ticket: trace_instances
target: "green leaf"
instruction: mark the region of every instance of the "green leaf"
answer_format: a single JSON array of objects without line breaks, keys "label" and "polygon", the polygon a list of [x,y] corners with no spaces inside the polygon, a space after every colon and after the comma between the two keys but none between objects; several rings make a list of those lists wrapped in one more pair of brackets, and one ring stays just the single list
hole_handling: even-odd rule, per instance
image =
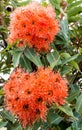
[{"label": "green leaf", "polygon": [[17,67],[19,65],[19,61],[21,56],[23,52],[23,50],[21,49],[15,49],[12,51],[11,52],[13,55],[13,63],[14,67]]},{"label": "green leaf", "polygon": [[23,1],[21,3],[21,0],[18,4],[18,6],[24,6],[28,4],[30,4],[28,3],[32,1],[30,0],[25,0]]},{"label": "green leaf", "polygon": [[19,65],[19,61],[21,56],[21,53],[20,52],[16,52],[13,56],[13,63],[14,67],[17,67]]},{"label": "green leaf", "polygon": [[10,53],[7,53],[7,57],[6,64],[9,65],[11,63],[12,59],[12,57]]},{"label": "green leaf", "polygon": [[75,107],[76,111],[80,113],[81,115],[82,113],[82,93],[77,99],[76,106]]},{"label": "green leaf", "polygon": [[57,114],[52,111],[54,110],[50,110],[48,114],[47,119],[49,123],[49,124],[53,125],[57,125],[64,119],[62,117]]},{"label": "green leaf", "polygon": [[0,95],[3,95],[4,93],[3,89],[0,89]]},{"label": "green leaf", "polygon": [[75,1],[73,0],[68,0],[68,2],[69,4]]},{"label": "green leaf", "polygon": [[11,130],[22,130],[22,128],[20,124],[16,123],[13,125],[12,124]]},{"label": "green leaf", "polygon": [[[79,65],[76,63],[78,62],[72,61],[70,63],[76,70],[80,71]],[[77,55],[77,57],[78,57],[78,56]],[[73,58],[73,57],[72,56],[72,58]]]},{"label": "green leaf", "polygon": [[82,7],[81,6],[77,6],[68,11],[68,17],[70,17],[78,14],[82,12]]},{"label": "green leaf", "polygon": [[55,6],[55,4],[59,4],[59,6],[62,1],[63,0],[61,0],[49,0],[51,4]]},{"label": "green leaf", "polygon": [[69,105],[70,104],[67,104],[63,106],[58,106],[59,110],[60,110],[69,116],[74,117],[72,110]]},{"label": "green leaf", "polygon": [[41,125],[41,121],[36,121],[33,126],[32,130],[38,130],[38,129]]},{"label": "green leaf", "polygon": [[73,128],[69,127],[65,130],[73,130],[71,129]]},{"label": "green leaf", "polygon": [[6,112],[7,111],[2,111],[1,114],[3,118],[7,119],[13,123],[15,123],[15,117],[11,115],[8,111]]},{"label": "green leaf", "polygon": [[66,41],[68,43],[70,39],[68,29],[68,22],[66,18],[64,21],[63,19],[60,23],[61,29],[58,35],[62,40],[63,38],[63,41]]},{"label": "green leaf", "polygon": [[43,123],[43,125],[42,130],[46,130],[50,127],[48,122],[49,121]]},{"label": "green leaf", "polygon": [[[69,53],[65,52],[63,52],[62,54],[61,52],[61,57],[65,58],[66,59],[71,57]],[[78,54],[76,54],[75,56],[77,59]]]},{"label": "green leaf", "polygon": [[45,55],[42,55],[41,57],[41,61],[44,66],[46,67],[50,64],[49,63]]},{"label": "green leaf", "polygon": [[73,55],[75,56],[70,56],[70,54],[68,53],[61,53],[61,58],[66,58],[62,60],[62,65],[63,65],[69,62],[70,65],[71,63],[71,67],[72,66],[79,71],[80,71],[79,67],[77,63],[78,62],[72,61],[75,60],[79,55],[80,54]]},{"label": "green leaf", "polygon": [[55,9],[57,14],[61,13],[60,12],[60,8],[61,0],[49,0],[49,1]]},{"label": "green leaf", "polygon": [[75,99],[77,98],[80,93],[80,91],[78,90],[75,91],[69,94],[68,98],[66,99],[70,102],[71,102]]},{"label": "green leaf", "polygon": [[30,72],[32,71],[31,63],[30,63],[29,59],[26,58],[26,55],[25,57],[23,53],[20,58],[19,64],[20,63],[22,67],[26,69]]},{"label": "green leaf", "polygon": [[40,55],[36,53],[34,49],[32,48],[27,48],[24,52],[25,56],[31,61],[38,67],[41,67],[42,65],[40,58]]},{"label": "green leaf", "polygon": [[71,71],[71,67],[69,66],[62,66],[61,71],[61,75],[69,74]]},{"label": "green leaf", "polygon": [[0,121],[0,128],[1,128],[7,125],[8,121],[4,122],[5,121]]},{"label": "green leaf", "polygon": [[80,130],[80,128],[78,126],[78,122],[73,122],[72,125],[72,129],[75,130]]},{"label": "green leaf", "polygon": [[79,15],[74,16],[68,17],[68,21],[71,22],[75,22],[79,20],[80,20],[81,16]]},{"label": "green leaf", "polygon": [[82,53],[82,48],[80,46],[79,51],[81,55]]},{"label": "green leaf", "polygon": [[55,49],[55,51],[47,54],[47,59],[50,64],[50,68],[54,69],[53,68],[57,65],[60,65],[61,63],[60,57],[57,51]]},{"label": "green leaf", "polygon": [[62,60],[62,65],[63,65],[70,62],[71,65],[78,70],[79,70],[79,68],[78,64],[74,61],[72,60],[74,60],[80,55],[78,54],[73,55],[75,56],[70,56],[70,54],[68,53],[61,53],[61,58],[65,58]]},{"label": "green leaf", "polygon": [[80,5],[81,3],[82,5],[82,0],[79,0],[70,4],[68,4],[67,9],[67,10],[71,10],[70,9]]}]

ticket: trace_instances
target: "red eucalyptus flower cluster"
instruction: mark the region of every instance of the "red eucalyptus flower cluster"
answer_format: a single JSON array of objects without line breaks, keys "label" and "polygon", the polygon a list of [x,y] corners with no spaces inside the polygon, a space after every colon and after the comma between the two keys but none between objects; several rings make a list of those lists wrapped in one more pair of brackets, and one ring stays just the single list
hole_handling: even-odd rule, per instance
[{"label": "red eucalyptus flower cluster", "polygon": [[5,97],[5,102],[7,107],[7,111],[8,110],[12,111],[10,112],[17,116],[20,121],[22,122],[24,128],[26,125],[30,125],[33,124],[36,120],[41,119],[45,121],[46,120],[46,116],[48,111],[47,105],[51,105],[50,106],[54,103],[61,105],[63,105],[65,102],[65,98],[66,98],[68,94],[67,94],[68,89],[66,83],[58,73],[54,73],[50,68],[39,68],[36,72],[28,73],[23,70],[24,69],[18,68],[11,74],[10,78],[7,82],[4,87]]},{"label": "red eucalyptus flower cluster", "polygon": [[15,41],[19,41],[18,42],[17,46],[25,46],[27,44],[31,47],[33,47],[40,51],[44,50],[45,51],[49,50],[49,46],[50,44],[54,39],[54,38],[59,31],[59,27],[58,22],[55,17],[56,17],[55,12],[51,5],[47,5],[45,8],[43,5],[33,2],[28,5],[24,7],[20,7],[15,10],[11,15],[10,26],[9,25],[10,34],[8,38],[8,41],[11,45],[14,44]]}]

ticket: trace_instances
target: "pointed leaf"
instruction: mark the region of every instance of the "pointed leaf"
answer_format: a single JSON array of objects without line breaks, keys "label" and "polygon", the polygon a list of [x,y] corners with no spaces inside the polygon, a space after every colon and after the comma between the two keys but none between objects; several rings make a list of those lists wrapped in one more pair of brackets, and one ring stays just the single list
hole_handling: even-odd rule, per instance
[{"label": "pointed leaf", "polygon": [[70,63],[76,70],[80,71],[79,65],[76,63],[78,62],[72,61]]},{"label": "pointed leaf", "polygon": [[80,92],[81,91],[77,90],[74,92],[70,93],[67,99],[70,103],[71,102],[75,99],[77,98],[80,93]]},{"label": "pointed leaf", "polygon": [[23,1],[21,3],[21,0],[18,4],[18,6],[24,6],[28,4],[30,4],[28,3],[32,1],[30,0],[27,0]]},{"label": "pointed leaf", "polygon": [[78,122],[73,122],[72,125],[72,129],[75,130],[80,130],[78,124]]},{"label": "pointed leaf", "polygon": [[76,108],[75,106],[76,111],[80,113],[81,115],[82,113],[82,93],[78,98],[76,104]]},{"label": "pointed leaf", "polygon": [[4,93],[3,89],[0,89],[0,95],[4,95]]},{"label": "pointed leaf", "polygon": [[75,22],[79,20],[80,20],[81,16],[79,15],[74,16],[68,17],[68,21],[71,22]]},{"label": "pointed leaf", "polygon": [[0,128],[1,128],[7,125],[8,121],[4,122],[5,121],[0,121]]},{"label": "pointed leaf", "polygon": [[69,127],[65,130],[73,130],[71,129],[73,128]]},{"label": "pointed leaf", "polygon": [[41,125],[41,121],[38,121],[34,123],[32,130],[38,130]]},{"label": "pointed leaf", "polygon": [[69,42],[70,39],[68,29],[68,22],[65,18],[65,20],[62,20],[60,23],[61,29],[58,35],[62,40],[63,38],[63,41]]},{"label": "pointed leaf", "polygon": [[25,58],[27,57],[23,55],[20,57],[20,61],[19,61],[22,67],[26,69],[30,72],[32,71],[31,63],[30,63],[29,59]]},{"label": "pointed leaf", "polygon": [[68,0],[68,2],[69,4],[75,1],[73,0]]},{"label": "pointed leaf", "polygon": [[17,67],[18,66],[21,55],[21,53],[20,52],[16,52],[13,56],[13,63],[14,67]]},{"label": "pointed leaf", "polygon": [[81,6],[77,6],[75,7],[70,10],[69,9],[68,16],[69,17],[70,17],[78,14],[82,12],[82,7]]},{"label": "pointed leaf", "polygon": [[61,71],[61,75],[69,74],[71,71],[71,67],[69,66],[62,66]]},{"label": "pointed leaf", "polygon": [[12,124],[11,130],[22,130],[22,128],[20,124],[16,123],[13,125]]},{"label": "pointed leaf", "polygon": [[38,67],[41,67],[42,65],[40,58],[40,55],[36,53],[34,49],[32,48],[27,48],[24,52],[25,56],[31,61]]},{"label": "pointed leaf", "polygon": [[63,112],[69,116],[74,117],[72,110],[69,105],[70,104],[67,104],[63,106],[58,106],[59,109]]},{"label": "pointed leaf", "polygon": [[51,124],[58,125],[63,119],[63,118],[57,114],[55,114],[51,109],[48,114],[47,121],[48,119],[49,124],[50,124],[53,125]]},{"label": "pointed leaf", "polygon": [[19,61],[22,53],[23,53],[23,50],[19,49],[15,49],[12,51],[11,52],[13,55],[13,63],[14,67],[17,67],[19,65]]},{"label": "pointed leaf", "polygon": [[68,4],[67,8],[69,11],[72,7],[73,8],[77,6],[81,6],[79,5],[82,4],[82,0],[79,0],[70,4]]},{"label": "pointed leaf", "polygon": [[53,68],[57,65],[60,65],[61,63],[60,57],[57,51],[52,52],[47,54],[47,59],[50,64],[50,68],[54,69]]},{"label": "pointed leaf", "polygon": [[63,65],[70,62],[70,64],[78,70],[79,70],[79,68],[78,64],[74,61],[72,60],[74,60],[80,55],[78,54],[73,55],[75,56],[70,56],[70,54],[68,53],[61,53],[61,58],[65,58],[62,60],[62,65]]},{"label": "pointed leaf", "polygon": [[3,118],[7,119],[13,123],[15,122],[15,117],[11,115],[8,111],[2,111],[1,114]]}]

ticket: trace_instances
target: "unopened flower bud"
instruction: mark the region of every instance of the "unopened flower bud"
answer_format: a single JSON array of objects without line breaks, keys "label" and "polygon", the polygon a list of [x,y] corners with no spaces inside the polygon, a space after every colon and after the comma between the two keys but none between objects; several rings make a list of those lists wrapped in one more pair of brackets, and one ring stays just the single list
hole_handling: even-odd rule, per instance
[{"label": "unopened flower bud", "polygon": [[6,7],[6,9],[8,12],[12,12],[14,10],[13,6],[9,5]]}]

